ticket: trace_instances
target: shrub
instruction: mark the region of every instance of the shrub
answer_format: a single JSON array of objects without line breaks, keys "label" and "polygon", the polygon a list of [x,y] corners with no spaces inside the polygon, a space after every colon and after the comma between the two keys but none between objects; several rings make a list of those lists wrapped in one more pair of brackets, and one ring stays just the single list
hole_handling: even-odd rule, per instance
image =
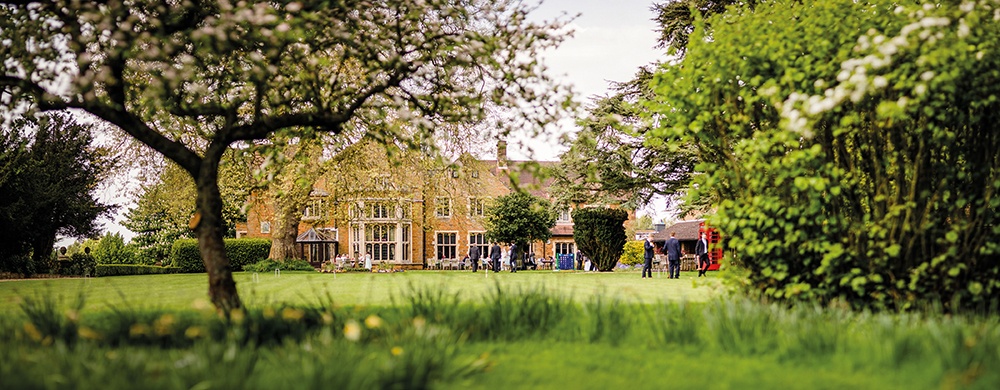
[{"label": "shrub", "polygon": [[94,276],[96,271],[96,262],[93,256],[85,252],[71,254],[68,260],[61,260],[57,261],[57,266],[55,272],[60,275],[75,276]]},{"label": "shrub", "polygon": [[[231,266],[234,271],[242,271],[246,266],[255,264],[265,259],[267,259],[270,251],[271,241],[267,239],[225,239],[226,250],[229,257]],[[309,270],[314,269],[310,266]]]},{"label": "shrub", "polygon": [[644,260],[644,241],[640,240],[630,240],[625,245],[624,250],[619,260],[620,263],[627,266],[638,264],[642,264]]},{"label": "shrub", "polygon": [[243,270],[249,272],[271,272],[277,269],[284,271],[313,271],[316,269],[305,260],[295,259],[291,259],[283,261],[279,261],[271,259],[266,259],[244,267]]},{"label": "shrub", "polygon": [[573,237],[581,251],[595,262],[599,270],[603,272],[612,271],[615,265],[621,257],[627,240],[623,223],[629,218],[627,212],[621,209],[601,208],[584,208],[573,211],[572,216],[574,223],[574,230]]},{"label": "shrub", "polygon": [[143,275],[156,274],[171,274],[180,272],[180,267],[165,267],[145,265],[127,264],[97,264],[96,269],[96,276],[100,277],[109,276]]},{"label": "shrub", "polygon": [[205,272],[204,264],[201,258],[197,239],[181,239],[174,242],[171,248],[168,261],[165,265],[179,268],[182,273],[192,273]]},{"label": "shrub", "polygon": [[[975,2],[941,2],[939,7],[917,8],[890,0],[865,1],[831,0],[823,2],[769,2],[749,13],[727,13],[705,23],[712,25],[711,40],[692,35],[683,66],[665,67],[653,83],[661,120],[663,141],[693,145],[701,161],[688,202],[695,204],[712,201],[719,211],[713,222],[732,240],[727,244],[738,251],[748,279],[743,287],[772,299],[826,303],[842,300],[857,308],[907,310],[936,299],[952,309],[977,308],[995,304],[1000,290],[1000,159],[995,158],[1000,147],[1000,103],[994,69],[1000,68],[1000,52],[980,49],[1000,41],[1000,32],[993,23],[979,23],[994,16],[989,7],[968,7]],[[772,21],[793,19],[800,23],[775,27]],[[899,10],[895,12],[869,12],[876,9]],[[752,36],[744,31],[767,31]]]},{"label": "shrub", "polygon": [[[225,249],[229,257],[231,269],[235,272],[242,271],[246,265],[254,264],[268,257],[270,249],[270,240],[264,239],[224,239]],[[175,241],[171,249],[168,265],[180,268],[181,272],[188,273],[205,272],[204,264],[201,258],[197,240],[193,239],[183,239]]]},{"label": "shrub", "polygon": [[99,264],[132,264],[136,261],[130,247],[127,247],[121,235],[117,233],[112,234],[105,234],[97,244],[93,254],[95,261]]}]

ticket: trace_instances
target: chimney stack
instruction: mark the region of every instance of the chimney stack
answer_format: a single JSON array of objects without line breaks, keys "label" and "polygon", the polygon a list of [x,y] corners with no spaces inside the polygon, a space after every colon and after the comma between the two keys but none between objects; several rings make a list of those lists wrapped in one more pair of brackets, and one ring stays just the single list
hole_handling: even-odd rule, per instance
[{"label": "chimney stack", "polygon": [[507,142],[504,140],[499,140],[497,144],[497,165],[498,169],[507,169]]}]

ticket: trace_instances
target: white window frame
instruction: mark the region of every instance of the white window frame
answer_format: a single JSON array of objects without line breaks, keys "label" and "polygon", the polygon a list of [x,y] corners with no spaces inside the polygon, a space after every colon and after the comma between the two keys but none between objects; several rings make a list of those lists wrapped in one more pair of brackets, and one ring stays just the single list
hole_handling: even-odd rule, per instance
[{"label": "white window frame", "polygon": [[[488,257],[490,245],[489,241],[485,237],[485,231],[468,231],[468,244],[470,251],[472,246],[478,246],[480,249],[480,257],[483,258]],[[481,240],[477,239],[481,237]],[[474,242],[476,241],[482,241],[480,242]]]},{"label": "white window frame", "polygon": [[269,221],[261,221],[260,226],[260,230],[262,234],[270,234],[271,232],[271,222]]},{"label": "white window frame", "polygon": [[[434,241],[435,255],[435,259],[458,259],[458,231],[435,231]],[[441,237],[449,234],[452,238],[454,242],[446,243],[442,243]],[[451,251],[446,250],[447,248],[451,248]],[[451,252],[453,253],[441,253],[443,252]],[[445,255],[451,255],[450,257]]]},{"label": "white window frame", "polygon": [[476,217],[481,217],[485,215],[486,203],[486,198],[478,197],[469,197],[469,216]]},{"label": "white window frame", "polygon": [[436,217],[441,218],[449,218],[452,216],[451,197],[435,197],[435,213]]},{"label": "white window frame", "polygon": [[572,218],[571,214],[572,210],[568,208],[558,211],[556,223],[559,224],[568,224],[572,223]]},{"label": "white window frame", "polygon": [[326,206],[324,198],[318,197],[314,197],[309,200],[307,205],[303,211],[303,220],[312,220],[324,218],[328,216],[328,210]]}]

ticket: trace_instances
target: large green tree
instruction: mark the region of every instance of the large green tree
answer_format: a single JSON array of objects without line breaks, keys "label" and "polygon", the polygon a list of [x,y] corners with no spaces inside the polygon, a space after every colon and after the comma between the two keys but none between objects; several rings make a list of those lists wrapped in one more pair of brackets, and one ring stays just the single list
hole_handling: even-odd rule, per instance
[{"label": "large green tree", "polygon": [[[610,93],[594,98],[585,116],[578,120],[581,129],[567,144],[568,150],[560,156],[560,164],[553,172],[558,204],[587,203],[619,203],[634,210],[647,205],[655,198],[665,199],[668,206],[674,206],[686,191],[698,159],[691,145],[681,140],[647,136],[650,130],[663,119],[651,112],[645,104],[653,95],[650,85],[656,65],[648,65],[638,69],[633,79],[623,82],[611,82]],[[651,8],[660,34],[655,44],[674,60],[683,58],[697,19],[723,13],[730,9],[737,11],[752,11],[758,0],[668,0],[654,4]],[[712,207],[709,200],[702,198],[696,204],[689,198],[688,202],[679,204],[681,211],[699,210],[704,211]]]},{"label": "large green tree", "polygon": [[[547,24],[528,21],[530,8],[515,0],[446,0],[301,2],[295,1],[252,2],[140,0],[125,2],[60,1],[0,1],[0,57],[4,58],[0,84],[5,106],[18,110],[26,103],[39,110],[81,109],[115,126],[176,163],[193,178],[197,189],[195,231],[208,275],[210,301],[223,312],[242,306],[223,245],[223,205],[218,184],[220,159],[234,143],[261,140],[276,134],[289,138],[309,137],[317,132],[338,133],[351,126],[400,117],[422,131],[432,131],[436,120],[458,122],[483,116],[481,107],[487,102],[522,110],[508,125],[538,129],[556,118],[566,99],[544,74],[534,54],[561,41],[560,23]],[[383,140],[407,136],[385,132],[375,137]]]},{"label": "large green tree", "polygon": [[953,310],[995,303],[1000,291],[1000,197],[1000,142],[998,89],[1000,26],[993,20],[997,7],[994,1],[943,2],[931,7],[908,1],[868,0],[835,0],[820,2],[782,2],[759,4],[752,14],[726,14],[710,19],[712,39],[695,32],[682,64],[664,67],[656,80],[657,112],[666,118],[660,137],[684,139],[693,144],[702,163],[692,195],[719,198],[717,223],[739,254],[749,289],[775,299],[831,301],[839,299],[857,307],[907,309],[934,299]]},{"label": "large green tree", "polygon": [[658,195],[671,201],[688,186],[696,160],[688,145],[645,136],[652,124],[642,101],[652,97],[648,85],[653,72],[645,67],[640,69],[633,81],[612,84],[613,94],[595,100],[587,115],[577,122],[582,128],[569,145],[569,149],[560,156],[560,161],[553,174],[558,204],[595,203],[617,203],[634,210],[648,204]]},{"label": "large green tree", "polygon": [[508,243],[516,244],[523,251],[530,243],[548,240],[552,235],[551,230],[555,225],[557,215],[549,202],[543,199],[521,191],[517,191],[506,195],[495,198],[485,211],[483,222],[486,229],[486,239],[491,242]]},{"label": "large green tree", "polygon": [[[129,243],[137,250],[138,261],[151,264],[157,261],[166,260],[173,242],[181,238],[193,238],[194,234],[189,225],[195,211],[196,187],[189,175],[178,166],[169,161],[160,161],[156,166],[144,169],[153,172],[151,177],[139,185],[135,192],[135,206],[127,211],[121,224],[136,234]],[[246,222],[246,205],[250,192],[253,188],[251,157],[241,150],[229,150],[223,157],[220,167],[219,189],[223,204],[224,237],[236,237],[236,223]]]},{"label": "large green tree", "polygon": [[[0,139],[0,241],[0,259],[7,270],[27,274],[33,273],[32,265],[48,261],[57,236],[84,238],[96,235],[99,231],[98,218],[109,215],[114,207],[97,201],[96,187],[111,165],[104,151],[93,146],[89,129],[66,114],[52,114],[19,119],[13,122],[11,127],[3,127]],[[31,263],[26,261],[30,253]]]}]

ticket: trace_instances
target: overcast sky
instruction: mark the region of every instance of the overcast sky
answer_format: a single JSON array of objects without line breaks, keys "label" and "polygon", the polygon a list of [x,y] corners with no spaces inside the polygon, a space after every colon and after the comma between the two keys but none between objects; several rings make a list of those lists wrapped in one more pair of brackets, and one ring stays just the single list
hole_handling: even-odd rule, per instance
[{"label": "overcast sky", "polygon": [[[535,20],[552,20],[560,17],[565,21],[567,15],[578,15],[569,26],[574,32],[559,48],[544,53],[543,62],[550,68],[550,75],[573,87],[577,94],[576,101],[586,104],[595,96],[603,95],[608,91],[609,81],[620,82],[630,80],[640,66],[659,61],[664,58],[662,49],[654,49],[657,35],[655,31],[656,25],[652,20],[651,0],[545,0],[532,16]],[[563,149],[552,140],[535,140],[552,145],[552,147],[536,149],[534,158],[540,160],[555,160]],[[509,153],[513,159],[527,159],[527,152],[514,141]],[[574,131],[576,125],[571,121],[564,121],[557,126],[559,131]]]}]

